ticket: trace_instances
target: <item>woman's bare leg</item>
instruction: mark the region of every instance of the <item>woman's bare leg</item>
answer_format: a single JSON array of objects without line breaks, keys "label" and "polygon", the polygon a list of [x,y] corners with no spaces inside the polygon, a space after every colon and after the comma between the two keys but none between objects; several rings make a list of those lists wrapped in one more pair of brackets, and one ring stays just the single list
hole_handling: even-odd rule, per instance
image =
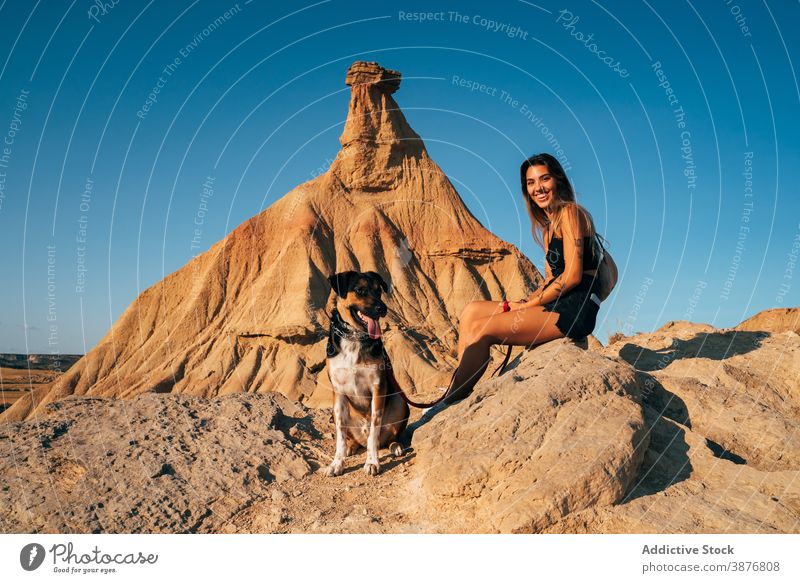
[{"label": "woman's bare leg", "polygon": [[565,336],[557,327],[558,314],[546,311],[539,306],[497,314],[475,321],[465,331],[466,335],[464,339],[465,347],[454,377],[452,393],[444,400],[449,404],[467,397],[475,385],[484,373],[490,361],[490,347],[494,344],[531,346]]},{"label": "woman's bare leg", "polygon": [[502,308],[499,301],[473,301],[466,305],[462,311],[459,318],[459,335],[457,357],[460,363],[466,344],[467,333],[474,321],[483,319],[496,314],[502,313]]}]

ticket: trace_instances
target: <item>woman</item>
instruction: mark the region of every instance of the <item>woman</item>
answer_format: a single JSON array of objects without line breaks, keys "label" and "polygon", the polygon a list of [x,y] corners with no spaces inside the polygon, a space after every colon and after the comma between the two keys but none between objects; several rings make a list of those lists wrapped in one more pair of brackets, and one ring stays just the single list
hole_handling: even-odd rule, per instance
[{"label": "woman", "polygon": [[530,346],[563,337],[582,338],[593,332],[600,301],[594,290],[598,265],[598,255],[595,251],[595,230],[591,215],[575,202],[574,190],[558,160],[545,152],[524,160],[520,170],[522,192],[531,221],[534,239],[544,247],[546,260],[546,281],[527,300],[516,302],[475,301],[467,305],[461,313],[458,352],[459,364],[451,384],[451,392],[443,401],[449,404],[467,397],[490,363],[490,347],[494,344]]}]

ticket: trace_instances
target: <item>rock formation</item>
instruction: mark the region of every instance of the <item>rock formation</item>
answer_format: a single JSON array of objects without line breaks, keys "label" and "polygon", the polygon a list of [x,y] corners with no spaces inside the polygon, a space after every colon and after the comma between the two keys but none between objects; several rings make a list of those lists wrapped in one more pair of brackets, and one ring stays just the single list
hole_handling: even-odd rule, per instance
[{"label": "rock formation", "polygon": [[800,338],[776,312],[762,317],[783,332],[720,330],[704,325],[675,321],[652,333],[634,335],[603,349],[584,350],[564,338],[527,351],[518,349],[505,375],[478,383],[471,397],[427,419],[413,418],[412,451],[394,461],[382,450],[382,473],[374,478],[363,473],[364,452],[349,457],[344,475],[332,480],[321,471],[330,462],[335,447],[329,409],[309,409],[279,394],[233,394],[207,399],[182,395],[140,395],[132,399],[73,397],[45,406],[40,419],[0,425],[0,532],[341,532],[760,533],[800,533],[800,464],[795,447],[800,406]]},{"label": "rock formation", "polygon": [[672,533],[721,532],[773,533],[800,532],[800,337],[797,333],[800,308],[765,310],[731,329],[719,330],[707,325],[673,321],[651,334],[637,334],[607,347],[602,353],[636,367],[651,442],[637,479],[620,504],[612,507],[595,507],[577,512],[546,528],[543,532]]},{"label": "rock formation", "polygon": [[355,62],[345,78],[352,89],[348,115],[340,140],[342,148],[326,173],[300,185],[191,262],[140,294],[98,345],[68,371],[52,388],[21,398],[0,417],[0,421],[22,420],[42,411],[45,405],[71,395],[129,398],[144,393],[178,393],[207,397],[239,392],[277,392],[314,406],[330,403],[330,387],[324,370],[329,288],[327,275],[350,269],[378,271],[394,288],[387,298],[390,314],[383,322],[384,338],[403,387],[417,386],[423,395],[446,383],[454,363],[458,314],[467,302],[477,299],[520,297],[540,282],[540,275],[519,250],[490,233],[472,216],[441,169],[431,160],[420,137],[411,128],[391,95],[400,87],[400,74],[373,63]]},{"label": "rock formation", "polygon": [[792,331],[800,335],[800,308],[774,308],[776,309],[765,310],[744,321],[736,327],[738,330],[757,331],[764,331],[776,333]]}]

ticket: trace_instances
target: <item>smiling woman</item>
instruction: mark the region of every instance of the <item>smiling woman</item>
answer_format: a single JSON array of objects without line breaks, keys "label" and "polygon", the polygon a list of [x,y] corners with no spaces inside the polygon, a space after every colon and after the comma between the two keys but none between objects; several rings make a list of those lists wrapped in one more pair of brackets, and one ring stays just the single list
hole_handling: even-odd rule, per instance
[{"label": "smiling woman", "polygon": [[[537,293],[538,303],[545,309],[559,314],[558,326],[565,336],[575,339],[584,337],[593,331],[600,302],[607,297],[616,281],[616,269],[601,245],[590,213],[576,202],[573,189],[558,161],[548,154],[541,154],[524,161],[520,173],[531,221],[534,238],[544,245],[546,252],[547,283]],[[605,259],[608,270],[599,271]]]},{"label": "smiling woman", "polygon": [[597,275],[603,259],[603,252],[590,213],[576,202],[573,188],[558,160],[549,154],[544,153],[525,159],[520,168],[521,189],[531,221],[533,238],[545,249],[546,265],[546,281],[528,298],[519,302],[478,301],[469,303],[461,313],[458,351],[459,365],[453,377],[445,403],[449,404],[466,397],[483,374],[490,361],[489,350],[493,344],[532,346],[563,337],[580,339],[593,332],[601,299],[608,294]]}]

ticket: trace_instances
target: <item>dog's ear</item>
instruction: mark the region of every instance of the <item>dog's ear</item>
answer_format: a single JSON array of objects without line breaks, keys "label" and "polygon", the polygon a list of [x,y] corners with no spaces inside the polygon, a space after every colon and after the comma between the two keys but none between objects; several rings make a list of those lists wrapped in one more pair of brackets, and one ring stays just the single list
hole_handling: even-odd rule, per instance
[{"label": "dog's ear", "polygon": [[346,272],[342,272],[328,277],[328,280],[334,292],[340,297],[344,298],[348,294],[351,278],[357,273],[354,271],[348,271]]},{"label": "dog's ear", "polygon": [[372,278],[377,281],[385,293],[390,293],[390,287],[381,276],[377,273],[373,271],[366,272],[366,274]]}]

